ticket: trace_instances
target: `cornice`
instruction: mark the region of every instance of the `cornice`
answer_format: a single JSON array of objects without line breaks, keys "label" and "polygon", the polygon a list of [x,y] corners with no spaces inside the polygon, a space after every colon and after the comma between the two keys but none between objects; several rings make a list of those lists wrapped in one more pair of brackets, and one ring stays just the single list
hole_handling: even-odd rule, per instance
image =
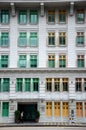
[{"label": "cornice", "polygon": [[40,74],[45,73],[81,73],[79,74],[83,73],[86,73],[86,68],[79,69],[77,68],[52,68],[54,69],[50,68],[38,68],[34,69],[36,68],[32,69],[27,69],[19,68],[21,69],[14,68],[10,68],[12,69],[0,69],[0,73],[7,73],[5,74],[10,73],[14,73],[12,74],[19,73],[42,73]]},{"label": "cornice", "polygon": [[86,0],[0,0],[0,2],[12,2],[17,3],[21,2],[24,3],[29,2],[33,3],[33,2],[37,3],[42,2],[46,3],[49,2],[86,2]]}]

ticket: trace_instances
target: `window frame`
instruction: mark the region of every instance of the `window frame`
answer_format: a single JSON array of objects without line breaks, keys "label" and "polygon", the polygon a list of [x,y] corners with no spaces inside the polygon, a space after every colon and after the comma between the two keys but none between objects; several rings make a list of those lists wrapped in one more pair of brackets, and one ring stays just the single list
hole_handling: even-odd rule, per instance
[{"label": "window frame", "polygon": [[[67,67],[66,63],[67,65],[67,61],[66,56],[67,55],[63,54],[64,55],[60,54],[59,57],[59,68],[66,68]],[[60,63],[60,62],[62,62],[62,66]],[[64,61],[65,64],[63,64]]]},{"label": "window frame", "polygon": [[[85,10],[83,9],[79,9],[77,10],[76,11],[76,16],[75,14],[76,20],[77,25],[78,24],[82,24],[85,23]],[[81,12],[79,13],[83,12],[84,18],[83,16],[83,21],[78,21],[77,18],[78,12]]]},{"label": "window frame", "polygon": [[83,55],[77,55],[77,68],[84,68],[85,66],[85,56]]},{"label": "window frame", "polygon": [[[19,10],[18,15],[18,22],[20,25],[24,25],[27,24],[27,10],[23,9],[24,10]],[[25,13],[26,11],[26,16],[22,16],[22,17],[26,17],[26,21],[22,22],[19,21],[21,21],[20,18],[20,14],[21,12]],[[24,15],[25,15],[25,14],[24,13]]]}]

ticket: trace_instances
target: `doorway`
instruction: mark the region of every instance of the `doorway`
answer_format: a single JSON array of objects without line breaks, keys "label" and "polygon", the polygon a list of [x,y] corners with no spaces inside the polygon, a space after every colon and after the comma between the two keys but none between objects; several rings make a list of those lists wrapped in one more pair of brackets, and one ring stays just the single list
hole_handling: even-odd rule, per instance
[{"label": "doorway", "polygon": [[26,122],[30,121],[28,122],[34,122],[35,120],[35,111],[37,111],[37,103],[18,103],[18,109],[21,113],[23,110],[24,114],[23,121]]}]

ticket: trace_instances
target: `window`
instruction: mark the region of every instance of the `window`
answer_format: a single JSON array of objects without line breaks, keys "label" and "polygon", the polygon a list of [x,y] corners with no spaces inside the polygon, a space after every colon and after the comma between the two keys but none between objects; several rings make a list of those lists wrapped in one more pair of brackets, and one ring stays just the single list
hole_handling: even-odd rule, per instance
[{"label": "window", "polygon": [[62,67],[60,68],[65,67],[66,67],[66,56],[64,55],[59,55],[59,67]]},{"label": "window", "polygon": [[64,10],[59,10],[59,23],[66,23],[66,11]]},{"label": "window", "polygon": [[50,46],[54,46],[55,44],[55,33],[54,32],[50,32],[49,34],[48,32],[48,45]]},{"label": "window", "polygon": [[56,116],[60,117],[60,102],[54,102],[54,116]]},{"label": "window", "polygon": [[82,79],[80,78],[76,78],[76,91],[82,91]]},{"label": "window", "polygon": [[9,22],[9,11],[7,10],[1,10],[1,23],[4,24],[8,24]]},{"label": "window", "polygon": [[0,93],[2,90],[2,81],[0,77]]},{"label": "window", "polygon": [[26,46],[27,44],[27,33],[25,32],[20,32],[19,35],[18,42],[18,46]]},{"label": "window", "polygon": [[27,11],[25,10],[20,10],[19,13],[19,23],[22,24],[26,24],[27,22]]},{"label": "window", "polygon": [[33,78],[33,91],[39,91],[39,79],[37,78]]},{"label": "window", "polygon": [[2,88],[2,92],[9,92],[10,88],[10,79],[8,78],[4,78],[3,81]]},{"label": "window", "polygon": [[36,68],[37,66],[37,55],[30,55],[30,67],[32,68]]},{"label": "window", "polygon": [[76,15],[76,22],[79,23],[84,23],[85,19],[85,14],[84,10],[77,10]]},{"label": "window", "polygon": [[34,47],[38,46],[38,36],[37,32],[31,32],[30,35],[30,44],[31,48],[33,45]]},{"label": "window", "polygon": [[78,117],[82,117],[83,115],[83,109],[82,102],[77,102],[76,105],[76,116]]},{"label": "window", "polygon": [[55,23],[55,11],[48,11],[48,23]]},{"label": "window", "polygon": [[46,102],[46,116],[52,116],[52,102]]},{"label": "window", "polygon": [[54,91],[60,91],[60,79],[59,78],[55,78],[54,81]]},{"label": "window", "polygon": [[84,55],[77,55],[77,67],[84,67]]},{"label": "window", "polygon": [[59,45],[61,46],[65,46],[66,44],[66,33],[64,32],[60,32],[59,35]]},{"label": "window", "polygon": [[52,79],[51,78],[47,78],[46,81],[46,91],[51,92],[52,90]]},{"label": "window", "polygon": [[30,23],[33,24],[37,24],[38,22],[38,14],[37,10],[31,10],[30,13]]},{"label": "window", "polygon": [[19,68],[26,68],[26,62],[27,64],[26,56],[27,55],[19,55]]},{"label": "window", "polygon": [[55,66],[55,55],[49,55],[48,58],[48,67],[50,68],[54,68]]},{"label": "window", "polygon": [[85,93],[86,91],[86,77],[84,80],[84,86],[83,84],[84,88]]},{"label": "window", "polygon": [[86,103],[85,101],[84,106],[85,116],[86,118]]},{"label": "window", "polygon": [[68,91],[68,78],[63,78],[62,81],[63,91]]},{"label": "window", "polygon": [[84,44],[84,32],[77,32],[77,46],[83,46]]},{"label": "window", "polygon": [[17,78],[16,81],[16,91],[18,92],[22,92],[23,90],[23,79],[21,78]]},{"label": "window", "polygon": [[8,66],[8,55],[1,55],[1,63],[0,64],[1,68],[7,68]]},{"label": "window", "polygon": [[3,102],[2,105],[2,116],[4,117],[8,117],[9,115],[9,103],[7,102]]},{"label": "window", "polygon": [[68,102],[63,102],[62,105],[62,116],[64,117],[68,117],[69,113],[69,107]]},{"label": "window", "polygon": [[7,32],[2,32],[1,35],[1,46],[8,46],[9,44],[9,33]]},{"label": "window", "polygon": [[29,78],[25,78],[24,83],[24,85],[25,91],[31,91],[31,79]]}]

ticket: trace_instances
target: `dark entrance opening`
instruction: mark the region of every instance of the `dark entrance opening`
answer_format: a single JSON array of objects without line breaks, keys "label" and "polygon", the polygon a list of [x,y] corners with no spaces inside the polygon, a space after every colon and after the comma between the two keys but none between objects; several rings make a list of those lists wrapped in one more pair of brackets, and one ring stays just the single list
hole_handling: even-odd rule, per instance
[{"label": "dark entrance opening", "polygon": [[37,103],[18,103],[18,109],[21,113],[23,110],[24,114],[23,121],[26,122],[34,122],[35,120],[35,111],[37,111]]}]

